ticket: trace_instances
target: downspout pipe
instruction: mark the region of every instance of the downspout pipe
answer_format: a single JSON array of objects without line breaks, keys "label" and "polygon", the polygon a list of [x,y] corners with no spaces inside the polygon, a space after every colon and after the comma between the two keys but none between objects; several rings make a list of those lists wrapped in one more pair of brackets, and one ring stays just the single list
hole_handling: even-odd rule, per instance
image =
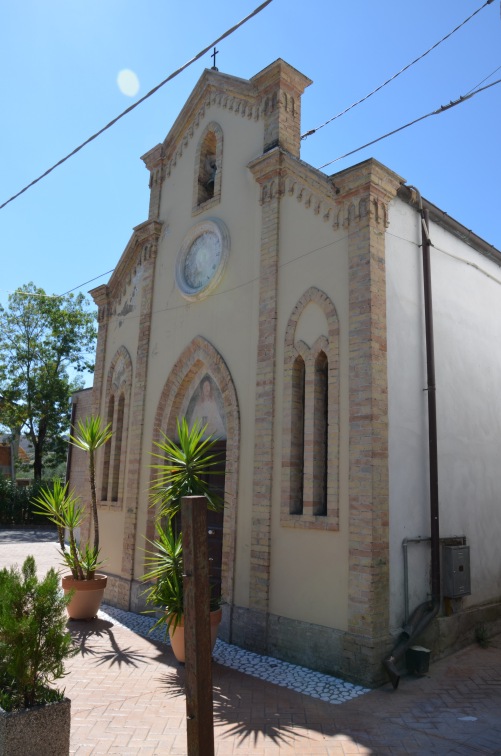
[{"label": "downspout pipe", "polygon": [[416,194],[421,220],[421,227],[425,329],[428,404],[429,456],[430,525],[431,555],[431,601],[424,602],[415,609],[404,627],[397,643],[390,655],[384,659],[383,663],[394,689],[398,687],[399,680],[398,663],[408,649],[439,612],[441,597],[440,554],[438,479],[438,458],[435,366],[431,275],[430,258],[429,215],[428,210],[424,209],[421,195],[416,187],[407,187]]}]

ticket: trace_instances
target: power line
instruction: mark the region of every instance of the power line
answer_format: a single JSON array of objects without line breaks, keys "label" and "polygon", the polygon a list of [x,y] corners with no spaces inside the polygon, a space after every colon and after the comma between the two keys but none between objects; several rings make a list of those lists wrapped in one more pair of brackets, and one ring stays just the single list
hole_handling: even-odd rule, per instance
[{"label": "power line", "polygon": [[470,89],[467,93],[468,94],[469,94],[475,90],[479,87],[486,81],[490,78],[501,69],[501,66],[498,66],[498,67]]},{"label": "power line", "polygon": [[225,32],[215,40],[208,45],[190,60],[184,64],[151,90],[145,95],[102,128],[86,140],[71,152],[22,189],[0,205],[0,210],[36,184],[77,153],[92,141],[114,125],[122,118],[137,107],[156,92],[163,86],[181,73],[188,67],[205,55],[209,50],[231,34],[270,4],[273,0],[266,0],[262,4],[243,19]]},{"label": "power line", "polygon": [[[429,117],[442,113],[447,110],[466,101],[481,92],[501,83],[501,78],[490,84],[474,91],[470,90],[466,95],[462,96],[455,101],[451,101],[448,105],[443,106],[404,125],[355,149],[324,164],[317,169],[320,170],[340,160],[366,148],[419,122]],[[60,295],[41,295],[36,293],[24,292],[17,290],[14,292],[5,292],[21,294],[25,296],[44,296],[48,298],[61,298],[106,275],[113,273],[114,269],[111,269],[80,284]],[[499,70],[500,66],[481,81],[486,80]]]},{"label": "power line", "polygon": [[63,294],[62,295],[58,295],[59,297],[63,297],[79,289],[96,280],[112,273],[113,273],[114,269],[112,269],[91,279],[69,290]]},{"label": "power line", "polygon": [[486,0],[486,2],[459,25],[422,54],[404,67],[372,91],[317,127],[306,132],[300,138],[305,139],[354,108],[368,99],[407,70],[416,63],[421,60],[443,42],[449,38],[488,5],[494,0]]},{"label": "power line", "polygon": [[60,299],[90,283],[101,278],[106,275],[113,273],[114,269],[112,269],[91,279],[69,290],[63,294],[55,295],[57,294],[41,294],[37,292],[27,292],[20,289],[14,290],[16,291],[0,290],[10,295],[15,294],[22,296],[29,297],[35,297],[51,299]]},{"label": "power line", "polygon": [[437,109],[427,114],[417,118],[412,121],[381,136],[363,145],[340,156],[324,164],[317,169],[320,170],[342,159],[352,155],[409,127],[427,118],[444,112],[468,100],[477,94],[501,83],[501,78],[492,83],[463,96],[454,101],[451,101],[448,105],[444,105]]}]

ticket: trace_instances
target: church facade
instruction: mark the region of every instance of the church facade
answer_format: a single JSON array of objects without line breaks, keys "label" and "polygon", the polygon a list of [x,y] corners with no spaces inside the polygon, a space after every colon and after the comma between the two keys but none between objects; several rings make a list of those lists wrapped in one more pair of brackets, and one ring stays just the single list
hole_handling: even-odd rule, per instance
[{"label": "church facade", "polygon": [[[91,291],[98,308],[99,329],[93,390],[75,395],[74,419],[93,411],[112,424],[115,434],[98,459],[101,541],[109,577],[106,601],[125,609],[142,610],[145,538],[153,538],[155,513],[149,503],[154,448],[162,433],[175,438],[177,418],[200,419],[220,440],[225,460],[224,499],[221,540],[222,638],[237,645],[369,684],[384,681],[383,662],[413,607],[430,595],[428,404],[422,271],[423,207],[427,212],[431,257],[437,388],[438,476],[442,562],[459,557],[471,583],[448,593],[423,636],[437,656],[471,639],[479,622],[500,623],[501,577],[501,466],[497,461],[501,424],[501,354],[494,349],[501,329],[501,253],[425,200],[393,172],[372,158],[329,177],[300,159],[301,95],[311,80],[280,59],[248,81],[206,69],[164,141],[142,157],[150,176],[149,218],[135,230],[109,282]],[[80,452],[73,449],[69,480],[86,497]]]}]

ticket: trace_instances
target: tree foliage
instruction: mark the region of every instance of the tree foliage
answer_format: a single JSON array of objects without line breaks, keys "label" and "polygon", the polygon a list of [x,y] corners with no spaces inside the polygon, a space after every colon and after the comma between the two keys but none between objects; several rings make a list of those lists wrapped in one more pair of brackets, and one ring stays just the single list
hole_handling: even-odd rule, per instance
[{"label": "tree foliage", "polygon": [[[64,436],[69,428],[69,402],[72,391],[82,387],[80,374],[93,369],[87,358],[93,348],[96,335],[95,315],[87,309],[87,301],[83,295],[48,296],[44,290],[29,283],[10,295],[7,308],[0,306],[0,424],[8,428],[13,435],[21,431],[30,439],[34,449],[33,469],[36,480],[41,478],[44,465],[53,466],[64,457],[66,446]],[[69,373],[70,368],[77,377],[73,379]]]}]

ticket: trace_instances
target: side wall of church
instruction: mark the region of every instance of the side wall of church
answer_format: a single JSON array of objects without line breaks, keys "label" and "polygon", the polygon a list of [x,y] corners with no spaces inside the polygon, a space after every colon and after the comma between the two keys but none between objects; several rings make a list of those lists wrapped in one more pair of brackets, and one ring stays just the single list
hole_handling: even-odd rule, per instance
[{"label": "side wall of church", "polygon": [[[381,679],[381,660],[391,640],[388,631],[388,504],[385,253],[384,243],[388,201],[394,196],[401,179],[372,160],[334,177],[340,188],[339,197],[315,183],[317,175],[269,152],[251,166],[260,184],[263,211],[262,264],[269,275],[261,280],[260,324],[263,364],[259,386],[275,381],[268,405],[255,405],[261,421],[261,433],[256,438],[254,499],[251,538],[251,575],[249,611],[236,607],[233,639],[240,644],[296,662],[370,682]],[[324,441],[315,430],[318,373],[316,355],[320,355],[327,368],[327,393],[322,401],[329,417]],[[327,451],[327,494],[324,508],[315,496],[315,465],[322,448]],[[303,396],[292,404],[289,387],[291,359],[306,366]],[[263,451],[272,435],[272,497],[267,499],[270,478]],[[302,400],[304,409],[298,436],[290,412],[297,415]],[[297,461],[303,467],[302,479],[289,481]],[[273,297],[275,270],[278,276],[275,314],[267,296]],[[299,510],[294,502],[294,490],[303,489]],[[290,456],[298,446],[304,447],[301,461]],[[260,455],[265,475],[259,474]],[[265,358],[274,353],[274,362]]]},{"label": "side wall of church", "polygon": [[[127,470],[138,450],[131,448],[131,409],[130,400],[127,405],[125,434],[120,453],[121,459],[115,463],[116,438],[112,439],[109,452],[108,473],[104,472],[105,456],[104,448],[100,450],[97,459],[100,528],[103,534],[101,539],[103,554],[106,558],[106,569],[109,575],[109,586],[105,597],[114,603],[119,601],[121,579],[129,577],[123,574],[124,539],[127,487]],[[140,312],[143,293],[143,282],[144,268],[140,266],[113,305],[110,312],[107,327],[106,357],[104,361],[103,386],[98,411],[104,422],[112,422],[115,438],[117,434],[116,419],[116,407],[110,405],[110,396],[117,393],[111,388],[113,368],[121,351],[125,351],[131,363],[131,375],[128,380],[133,382],[137,369],[137,355],[140,327]],[[119,467],[118,473],[120,484],[116,497],[112,497],[108,487],[108,494],[103,492],[104,476],[111,481],[114,463]],[[119,401],[119,396],[115,395],[114,404]],[[114,411],[115,417],[110,417],[110,410]]]},{"label": "side wall of church", "polygon": [[[273,503],[271,531],[273,546],[271,565],[270,611],[274,615],[343,630],[348,627],[348,460],[347,455],[349,431],[348,401],[349,331],[349,285],[348,242],[345,228],[333,229],[332,222],[327,221],[300,197],[301,181],[290,178],[285,181],[285,190],[280,207],[280,242],[276,366],[275,433]],[[333,493],[333,505],[339,512],[339,523],[336,529],[323,529],[322,517],[316,518],[318,527],[312,527],[306,514],[296,516],[292,522],[284,522],[279,503],[282,495],[283,477],[280,473],[285,451],[280,440],[285,432],[284,423],[287,410],[284,392],[289,377],[284,375],[287,328],[295,307],[306,293],[309,303],[300,313],[294,336],[294,344],[301,342],[311,351],[319,338],[329,339],[329,325],[323,308],[315,295],[309,297],[310,288],[323,294],[334,305],[339,325],[339,375],[334,377],[340,397],[340,420],[336,425],[332,442],[341,450],[330,460],[329,475],[338,480]]]},{"label": "side wall of church", "polygon": [[[488,615],[492,604],[501,600],[499,492],[501,488],[498,442],[501,435],[501,397],[498,388],[501,375],[501,356],[498,345],[501,328],[501,266],[433,221],[430,227],[431,265],[436,373],[440,534],[443,539],[464,536],[470,548],[471,595],[445,602],[445,614],[454,614],[449,623],[457,637],[465,631],[470,643],[474,638],[474,626],[483,619],[478,607],[483,605]],[[428,456],[427,383],[425,345],[420,220],[418,212],[399,198],[392,203],[386,243],[387,261],[389,411],[391,600],[390,607],[391,628],[397,633],[404,619],[403,540],[429,536],[430,530]],[[408,544],[409,575],[408,582],[410,611],[427,598],[429,589],[430,549],[428,542]],[[441,617],[433,634],[444,633],[451,648],[450,632],[445,629],[449,617]],[[457,622],[464,624],[461,633]]]},{"label": "side wall of church", "polygon": [[137,471],[140,466],[144,419],[145,389],[148,364],[149,335],[151,328],[151,310],[157,242],[160,231],[160,223],[149,221],[135,228],[133,235],[108,284],[90,291],[98,307],[98,320],[99,326],[92,403],[92,412],[100,416],[104,424],[111,424],[113,438],[96,454],[96,484],[101,535],[101,556],[106,562],[108,581],[105,599],[122,608],[129,608],[134,557],[136,548],[139,479]]}]

